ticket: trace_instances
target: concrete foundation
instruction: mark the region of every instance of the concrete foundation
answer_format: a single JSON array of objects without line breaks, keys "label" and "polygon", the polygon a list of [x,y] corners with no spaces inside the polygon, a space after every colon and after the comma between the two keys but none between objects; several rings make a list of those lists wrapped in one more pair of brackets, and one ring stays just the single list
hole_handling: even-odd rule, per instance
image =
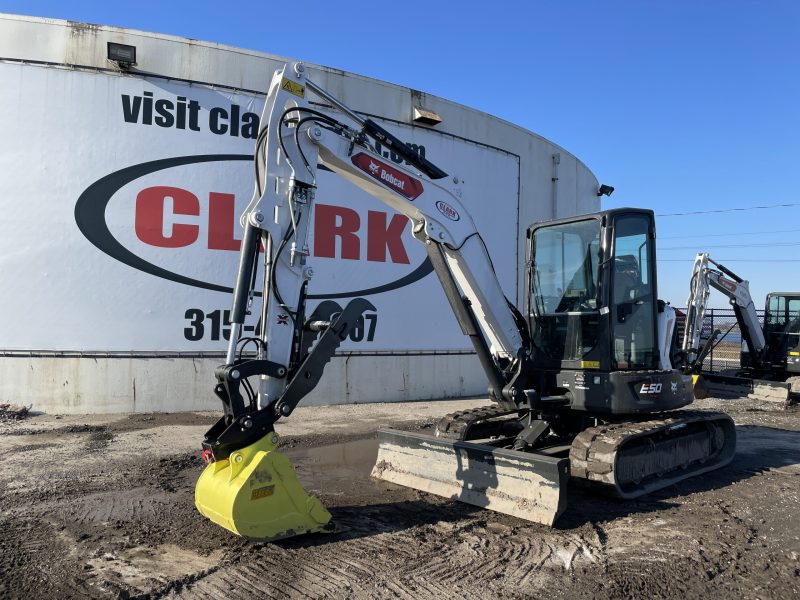
[{"label": "concrete foundation", "polygon": [[[214,369],[224,361],[224,357],[150,356],[33,356],[16,355],[0,357],[0,403],[32,404],[32,410],[56,414],[77,414],[131,412],[167,412],[220,409],[220,402],[213,393]],[[487,383],[476,357],[471,354],[435,354],[387,355],[336,355],[328,365],[319,386],[302,401],[303,405],[310,406],[375,402],[391,402],[481,395],[486,393]]]}]

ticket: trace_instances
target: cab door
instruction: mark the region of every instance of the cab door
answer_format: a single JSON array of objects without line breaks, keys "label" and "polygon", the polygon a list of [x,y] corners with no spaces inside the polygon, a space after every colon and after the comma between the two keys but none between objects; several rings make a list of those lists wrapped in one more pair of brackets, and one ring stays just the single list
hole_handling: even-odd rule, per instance
[{"label": "cab door", "polygon": [[652,215],[643,213],[615,214],[613,249],[611,264],[612,271],[610,296],[611,324],[612,337],[611,342],[612,363],[617,370],[657,369],[659,364],[657,337],[657,295],[655,271],[655,232]]}]

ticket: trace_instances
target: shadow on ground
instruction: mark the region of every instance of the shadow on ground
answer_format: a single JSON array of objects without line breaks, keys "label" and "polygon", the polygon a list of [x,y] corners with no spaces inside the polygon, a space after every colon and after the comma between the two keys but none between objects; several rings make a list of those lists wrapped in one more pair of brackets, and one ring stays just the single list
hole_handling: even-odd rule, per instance
[{"label": "shadow on ground", "polygon": [[422,500],[401,501],[359,506],[345,506],[329,508],[337,529],[333,534],[314,534],[276,542],[286,548],[305,548],[335,542],[368,537],[386,533],[393,533],[424,525],[446,523],[457,523],[482,512],[480,508],[445,500],[430,501]]}]

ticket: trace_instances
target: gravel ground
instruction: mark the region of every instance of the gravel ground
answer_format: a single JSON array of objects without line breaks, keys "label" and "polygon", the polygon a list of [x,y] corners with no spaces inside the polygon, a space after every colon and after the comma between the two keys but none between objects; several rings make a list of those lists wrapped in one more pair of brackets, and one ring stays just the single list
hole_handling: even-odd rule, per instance
[{"label": "gravel ground", "polygon": [[799,597],[800,581],[800,409],[767,410],[753,401],[706,399],[695,407],[728,411],[737,423],[738,452],[730,467],[682,483],[637,501],[619,502],[570,489],[569,508],[553,529],[369,479],[376,449],[374,433],[379,424],[426,430],[446,412],[487,404],[481,400],[302,408],[277,428],[304,485],[327,505],[341,530],[337,534],[308,536],[271,544],[247,542],[205,520],[193,507],[193,484],[203,467],[197,449],[204,430],[217,418],[212,414],[147,414],[79,417],[42,415],[0,423],[0,451],[4,457],[0,480],[0,597],[185,598],[317,597],[470,598],[644,598],[648,597],[775,598]]}]

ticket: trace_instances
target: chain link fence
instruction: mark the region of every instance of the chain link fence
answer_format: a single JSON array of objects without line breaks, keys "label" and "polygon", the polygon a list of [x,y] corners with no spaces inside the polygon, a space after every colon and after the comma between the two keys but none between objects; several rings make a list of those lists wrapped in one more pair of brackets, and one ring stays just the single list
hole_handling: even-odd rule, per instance
[{"label": "chain link fence", "polygon": [[[741,365],[742,336],[733,309],[707,309],[704,318],[701,334],[701,348],[712,335],[715,330],[719,330],[720,334],[714,347],[704,361],[702,366],[703,370],[717,372],[729,369],[738,369]],[[677,321],[679,345],[683,338],[686,309],[680,307]],[[763,328],[764,311],[759,309],[758,314],[760,324]]]}]

